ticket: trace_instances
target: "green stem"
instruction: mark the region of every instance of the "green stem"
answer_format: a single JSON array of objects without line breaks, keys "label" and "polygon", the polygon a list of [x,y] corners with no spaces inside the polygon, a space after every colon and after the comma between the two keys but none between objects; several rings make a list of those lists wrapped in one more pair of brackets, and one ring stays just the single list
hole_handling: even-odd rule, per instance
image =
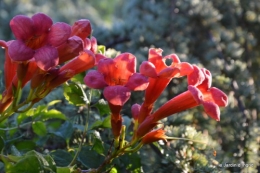
[{"label": "green stem", "polygon": [[81,86],[80,86],[82,90],[84,98],[84,100],[86,100],[87,107],[88,109],[87,114],[86,121],[82,137],[81,138],[81,139],[78,150],[77,151],[71,162],[68,166],[69,167],[73,166],[75,163],[78,156],[80,152],[81,151],[85,136],[87,135],[88,127],[89,123],[87,122],[89,122],[90,112],[90,101],[87,100],[90,100],[91,100],[92,94],[92,90],[90,90],[90,92],[89,99],[87,97],[87,96]]},{"label": "green stem", "polygon": [[165,138],[167,139],[178,140],[183,140],[190,141],[203,144],[208,144],[206,142],[202,142],[197,140],[194,140],[186,138],[170,137]]},{"label": "green stem", "polygon": [[25,123],[21,125],[15,127],[9,128],[0,128],[0,131],[8,131],[20,128],[28,125],[32,124],[32,122],[27,122],[29,123]]}]

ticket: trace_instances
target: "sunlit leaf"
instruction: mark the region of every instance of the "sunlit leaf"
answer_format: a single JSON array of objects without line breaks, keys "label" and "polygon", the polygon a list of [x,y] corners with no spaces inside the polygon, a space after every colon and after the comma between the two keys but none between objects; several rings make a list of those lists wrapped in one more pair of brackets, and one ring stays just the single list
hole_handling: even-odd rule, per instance
[{"label": "sunlit leaf", "polygon": [[78,84],[74,83],[71,83],[64,85],[64,95],[67,101],[71,104],[78,106],[85,105],[86,103],[85,99],[84,101],[84,96],[82,90]]},{"label": "sunlit leaf", "polygon": [[108,103],[108,102],[103,99],[100,99],[97,103],[92,106],[96,107],[98,110],[100,115],[103,116],[109,114],[110,114],[110,109]]},{"label": "sunlit leaf", "polygon": [[38,122],[34,122],[32,125],[33,132],[40,136],[43,136],[47,134],[47,131],[45,123],[41,121],[36,121]]}]

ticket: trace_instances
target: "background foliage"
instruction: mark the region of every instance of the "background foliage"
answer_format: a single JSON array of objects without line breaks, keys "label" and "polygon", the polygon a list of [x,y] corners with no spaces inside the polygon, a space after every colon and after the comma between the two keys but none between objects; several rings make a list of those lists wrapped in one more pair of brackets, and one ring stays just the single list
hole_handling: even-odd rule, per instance
[{"label": "background foliage", "polygon": [[[91,0],[65,1],[9,0],[0,0],[0,39],[9,40],[13,38],[9,26],[10,19],[17,14],[31,15],[37,12],[43,12],[52,17],[54,21],[62,21],[71,23],[81,18],[87,18],[91,20],[94,30],[93,34],[101,45],[123,52],[132,52],[141,61],[146,59],[149,47],[159,47],[163,49],[165,55],[173,52],[178,54],[182,61],[199,64],[210,70],[213,75],[213,85],[225,91],[229,96],[230,105],[221,112],[221,122],[216,122],[205,115],[200,108],[191,110],[169,117],[165,122],[168,135],[178,137],[185,137],[191,139],[200,139],[200,134],[208,134],[209,138],[207,147],[183,140],[173,141],[167,146],[160,144],[155,144],[144,147],[140,152],[127,156],[115,161],[116,169],[120,172],[132,171],[157,172],[255,172],[260,171],[260,82],[258,78],[260,61],[260,4],[259,0],[147,0],[143,1],[135,0],[128,1],[120,0],[111,0],[97,1]],[[70,92],[70,88],[63,86],[50,93],[48,97],[38,104],[33,112],[17,115],[10,119],[8,124],[2,124],[1,136],[6,143],[5,152],[18,156],[26,153],[29,159],[36,157],[51,163],[51,161],[32,152],[34,150],[40,153],[50,153],[59,168],[68,165],[75,154],[73,149],[79,141],[84,139],[87,144],[79,156],[78,163],[82,168],[97,167],[99,163],[92,160],[102,160],[104,152],[108,150],[111,137],[110,131],[103,128],[109,128],[108,117],[108,110],[98,91],[92,91],[91,110],[91,121],[87,138],[82,138],[86,111],[88,110],[81,101],[74,102]],[[158,106],[170,98],[186,89],[184,78],[172,81],[158,103]],[[254,165],[249,167],[218,167],[226,163],[249,163]],[[132,97],[128,105],[140,101],[141,94]],[[124,112],[125,118],[124,123],[129,123],[129,108],[125,108]],[[0,69],[3,69],[3,53],[1,49]],[[76,82],[82,81],[82,76],[77,76]],[[3,81],[1,81],[1,91],[3,91]],[[85,89],[86,93],[90,93],[89,89]],[[52,100],[61,100],[56,103]]]}]

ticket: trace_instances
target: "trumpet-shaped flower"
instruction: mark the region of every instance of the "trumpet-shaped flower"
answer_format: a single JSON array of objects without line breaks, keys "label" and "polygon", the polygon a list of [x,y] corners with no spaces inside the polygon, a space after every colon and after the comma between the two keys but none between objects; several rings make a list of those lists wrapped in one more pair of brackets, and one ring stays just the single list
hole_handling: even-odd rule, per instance
[{"label": "trumpet-shaped flower", "polygon": [[[176,54],[171,54],[164,57],[162,57],[162,49],[157,49],[153,48],[149,50],[149,54],[148,61],[144,61],[141,65],[140,68],[140,73],[146,76],[150,77],[149,80],[149,84],[146,90],[145,95],[145,100],[141,108],[141,111],[139,117],[139,123],[143,122],[145,118],[149,115],[152,109],[154,103],[169,83],[172,79],[173,78],[177,77],[181,77],[189,74],[193,71],[193,67],[189,63],[183,62],[181,62]],[[166,64],[166,60],[170,60],[172,64],[168,65]]]},{"label": "trumpet-shaped flower", "polygon": [[113,59],[109,58],[103,58],[99,60],[97,66],[97,70],[93,70],[88,72],[84,79],[84,83],[91,88],[100,89],[104,88],[103,95],[108,100],[112,115],[111,120],[112,130],[115,137],[119,136],[122,124],[122,119],[120,115],[121,108],[127,101],[130,97],[132,91],[143,90],[147,88],[148,82],[147,78],[141,74],[136,73],[136,57],[129,53],[123,53]]},{"label": "trumpet-shaped flower", "polygon": [[100,59],[97,66],[97,70],[93,70],[88,72],[84,79],[86,85],[91,88],[100,89],[104,88],[104,96],[111,104],[121,106],[126,103],[130,96],[130,91],[144,90],[148,86],[148,82],[146,77],[136,72],[136,58],[132,54],[128,53],[123,53],[113,59],[109,58]]},{"label": "trumpet-shaped flower", "polygon": [[8,52],[12,60],[16,62],[25,62],[33,58],[34,58],[39,68],[46,71],[55,66],[58,65],[59,60],[58,56],[58,52],[56,48],[65,42],[69,37],[71,33],[71,26],[65,23],[59,22],[53,25],[51,18],[46,15],[42,13],[37,13],[30,18],[26,16],[22,15],[18,15],[13,18],[10,23],[10,26],[17,40],[12,41],[12,42],[8,47]]},{"label": "trumpet-shaped flower", "polygon": [[[219,107],[225,107],[228,103],[227,95],[217,88],[211,86],[211,74],[208,70],[204,69],[200,69],[196,66],[194,66],[195,72],[190,74],[192,76],[188,76],[188,84],[194,83],[197,85],[189,85],[188,90],[173,98],[167,102],[152,114],[146,118],[144,122],[140,125],[137,134],[140,138],[147,133],[156,126],[158,121],[173,114],[195,107],[201,105],[204,107],[204,111],[212,118],[218,121],[220,120],[220,111]],[[201,71],[201,73],[196,73],[197,70]],[[201,79],[204,79],[203,82]],[[200,82],[196,81],[200,80]],[[196,76],[201,75],[203,76]]]},{"label": "trumpet-shaped flower", "polygon": [[142,138],[141,143],[143,144],[147,144],[161,140],[162,140],[166,141],[167,137],[165,134],[165,130],[161,129],[158,129],[154,130],[148,133]]},{"label": "trumpet-shaped flower", "polygon": [[0,40],[0,46],[5,49],[5,55],[4,70],[5,86],[7,88],[11,85],[13,78],[16,74],[17,64],[13,62],[12,61],[8,53],[8,47],[11,43],[13,41],[6,42],[2,40]]}]

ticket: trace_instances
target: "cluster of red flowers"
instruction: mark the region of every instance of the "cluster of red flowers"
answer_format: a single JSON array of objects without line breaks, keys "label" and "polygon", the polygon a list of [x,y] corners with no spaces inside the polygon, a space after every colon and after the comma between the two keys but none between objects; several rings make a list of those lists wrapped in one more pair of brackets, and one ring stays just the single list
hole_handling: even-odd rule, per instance
[{"label": "cluster of red flowers", "polygon": [[[142,105],[136,104],[132,105],[132,116],[135,124],[134,135],[136,139],[142,139],[142,143],[148,143],[167,138],[165,137],[163,129],[152,130],[158,123],[158,121],[175,113],[201,105],[203,105],[205,111],[209,116],[218,121],[220,120],[220,112],[219,107],[223,107],[227,105],[227,96],[220,90],[214,87],[211,87],[211,82],[212,78],[211,73],[207,70],[185,62],[181,62],[175,53],[164,57],[162,57],[162,50],[153,48],[149,50],[148,61],[143,62],[140,66],[139,73],[136,72],[136,57],[129,53],[124,53],[113,59],[105,57],[97,62],[97,70],[93,70],[88,72],[84,80],[88,87],[98,89],[104,89],[104,96],[108,101],[111,111],[111,122],[113,133],[116,138],[120,136],[122,124],[122,118],[120,112],[123,106],[130,97],[130,91],[145,90],[145,96]],[[153,112],[153,107],[155,102],[166,87],[173,78],[177,78],[187,76],[188,86],[188,90],[185,92],[173,98],[164,104],[158,109]],[[166,65],[166,59],[172,59],[172,65]]]},{"label": "cluster of red flowers", "polygon": [[[97,43],[95,37],[88,38],[92,32],[91,25],[89,20],[80,20],[75,22],[73,26],[62,22],[53,23],[52,19],[48,16],[42,13],[37,13],[30,18],[23,15],[16,15],[10,22],[10,26],[16,40],[6,41],[0,40],[0,44],[5,50],[5,62],[4,66],[5,84],[6,88],[2,95],[2,98],[0,102],[0,113],[3,113],[13,102],[16,90],[23,88],[25,84],[31,81],[31,86],[30,101],[37,102],[47,95],[52,89],[63,83],[75,75],[95,66],[95,54],[97,50]],[[64,65],[67,60],[69,62]]]},{"label": "cluster of red flowers", "polygon": [[[109,104],[111,111],[111,122],[113,134],[117,139],[120,135],[123,121],[120,113],[123,106],[129,99],[132,91],[145,91],[145,96],[142,105],[134,104],[132,107],[132,115],[134,122],[134,138],[138,140],[141,139],[144,144],[167,138],[162,129],[153,130],[160,120],[173,114],[191,108],[202,105],[205,111],[209,116],[218,121],[220,120],[220,112],[219,107],[223,107],[227,105],[227,96],[220,90],[211,86],[212,77],[210,71],[185,62],[181,62],[176,54],[172,54],[164,57],[162,55],[162,50],[153,48],[149,50],[149,54],[148,61],[143,62],[140,66],[139,73],[136,70],[136,57],[129,53],[123,53],[112,59],[105,56],[97,52],[97,42],[94,37],[88,38],[91,33],[91,26],[89,20],[80,20],[75,22],[73,26],[60,22],[53,24],[52,20],[44,14],[39,13],[34,15],[30,18],[22,15],[15,16],[10,23],[11,28],[17,40],[5,42],[0,40],[0,45],[6,49],[5,60],[5,70],[4,68],[6,89],[2,96],[0,103],[0,113],[6,110],[13,101],[14,97],[14,88],[22,87],[29,81],[31,81],[32,96],[31,101],[36,102],[43,98],[54,88],[63,83],[75,75],[91,68],[97,66],[96,70],[90,70],[85,77],[84,81],[89,88],[104,89],[103,93]],[[187,76],[188,86],[187,91],[173,98],[164,104],[158,110],[153,110],[154,104],[163,91],[173,78],[177,78]],[[166,65],[167,58],[172,60],[171,65]]]}]

